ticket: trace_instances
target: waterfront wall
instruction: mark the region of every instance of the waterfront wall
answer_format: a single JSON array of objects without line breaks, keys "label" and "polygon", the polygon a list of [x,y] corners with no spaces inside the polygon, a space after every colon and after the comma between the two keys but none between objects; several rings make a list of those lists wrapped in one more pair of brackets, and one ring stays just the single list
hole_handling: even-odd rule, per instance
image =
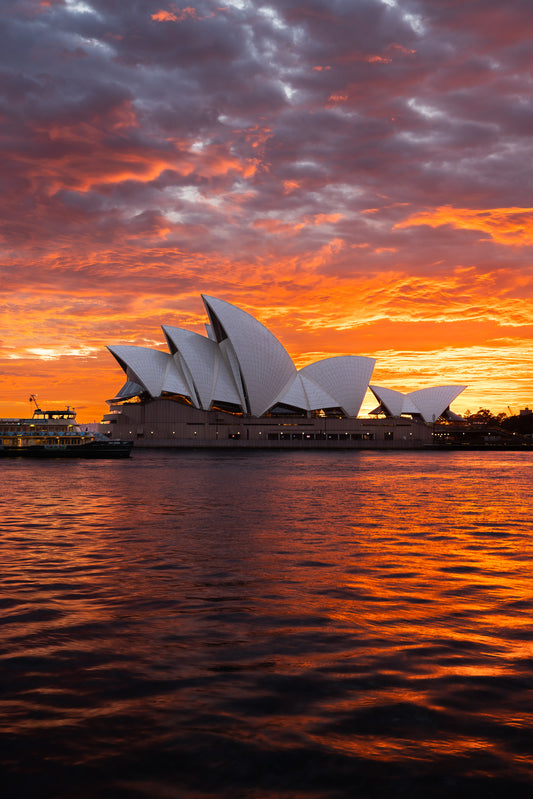
[{"label": "waterfront wall", "polygon": [[151,447],[174,448],[194,447],[284,449],[417,449],[432,446],[432,427],[422,422],[406,418],[384,419],[363,419],[332,417],[275,416],[261,417],[238,416],[220,411],[202,411],[171,400],[159,399],[142,403],[136,402],[112,405],[98,429],[114,439],[133,440],[136,448]]}]

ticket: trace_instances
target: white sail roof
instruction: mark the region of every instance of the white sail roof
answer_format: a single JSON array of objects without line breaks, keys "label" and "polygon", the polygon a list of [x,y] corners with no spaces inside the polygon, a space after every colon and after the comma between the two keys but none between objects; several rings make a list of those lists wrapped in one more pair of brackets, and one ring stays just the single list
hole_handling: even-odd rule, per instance
[{"label": "white sail roof", "polygon": [[[255,416],[260,416],[280,403],[306,411],[340,408],[346,416],[357,416],[364,398],[375,363],[373,358],[358,356],[337,356],[315,362],[298,371],[284,347],[266,327],[248,313],[225,301],[213,297],[202,296],[209,318],[206,336],[177,327],[164,325],[163,329],[170,353],[151,348],[126,345],[115,345],[107,347],[126,373],[127,381],[115,398],[124,400],[146,393],[155,398],[167,393],[185,397],[197,408],[209,411],[215,403],[227,404]],[[405,394],[388,388],[369,386],[388,415],[418,414],[427,422],[437,419],[465,387],[452,385],[427,388]]]},{"label": "white sail roof", "polygon": [[446,386],[441,386],[425,388],[409,393],[407,396],[414,404],[418,409],[424,420],[429,423],[438,419],[451,403],[466,387],[461,385],[448,385]]},{"label": "white sail roof", "polygon": [[361,356],[337,356],[312,363],[300,370],[299,374],[314,383],[336,400],[333,406],[340,406],[348,416],[357,416],[364,398],[375,363],[375,359]]},{"label": "white sail roof", "polygon": [[215,365],[219,355],[217,343],[208,338],[181,328],[169,326],[161,326],[171,348],[175,350],[175,355],[182,366],[182,370],[187,381],[192,383],[191,390],[197,400],[196,404],[207,411],[211,405],[215,380]]},{"label": "white sail roof", "polygon": [[219,402],[230,403],[241,407],[244,412],[246,409],[240,385],[236,385],[232,372],[226,359],[224,358],[221,350],[218,350],[215,369],[215,385],[213,391],[213,402]]},{"label": "white sail roof", "polygon": [[180,394],[188,397],[194,401],[194,395],[188,382],[185,378],[183,372],[178,363],[170,356],[165,374],[161,391],[171,393]]},{"label": "white sail roof", "polygon": [[154,349],[129,345],[115,345],[107,347],[121,365],[126,373],[129,380],[137,383],[153,397],[159,397],[163,390],[188,395],[189,391],[183,379],[179,374],[170,354]]},{"label": "white sail roof", "polygon": [[247,411],[253,415],[260,416],[277,401],[280,395],[284,393],[296,377],[296,369],[289,355],[274,335],[263,325],[248,313],[225,301],[202,295],[211,323],[212,328],[219,344],[228,339],[238,362],[239,374],[244,390],[244,400],[247,406]]},{"label": "white sail roof", "polygon": [[401,392],[392,389],[370,385],[369,387],[376,397],[386,412],[391,416],[400,416],[404,411],[405,394]]},{"label": "white sail roof", "polygon": [[369,387],[379,401],[386,412],[392,416],[399,416],[403,414],[419,414],[428,423],[437,420],[451,403],[467,386],[456,385],[430,387],[410,392],[405,394],[391,389],[370,385]]},{"label": "white sail roof", "polygon": [[122,400],[129,399],[139,395],[145,390],[142,386],[135,382],[128,379],[127,381],[118,392],[114,398]]},{"label": "white sail roof", "polygon": [[186,380],[191,383],[191,392],[197,399],[196,405],[205,410],[209,410],[213,402],[222,402],[240,406],[241,402],[232,374],[227,362],[223,357],[219,346],[215,340],[181,328],[169,326],[162,326],[169,345],[174,352],[174,358],[178,359]]}]

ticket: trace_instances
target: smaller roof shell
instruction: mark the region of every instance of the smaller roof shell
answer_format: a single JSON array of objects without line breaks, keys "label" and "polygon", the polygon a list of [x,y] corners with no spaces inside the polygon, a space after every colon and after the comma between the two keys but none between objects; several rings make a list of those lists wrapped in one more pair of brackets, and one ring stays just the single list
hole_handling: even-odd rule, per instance
[{"label": "smaller roof shell", "polygon": [[196,394],[201,408],[208,410],[212,402],[215,379],[215,366],[219,355],[217,343],[206,337],[185,329],[169,326],[161,326],[171,348],[182,359],[192,381],[194,394]]},{"label": "smaller roof shell", "polygon": [[429,423],[438,419],[451,403],[467,387],[462,385],[446,385],[426,388],[411,392],[407,396],[419,410],[424,420]]},{"label": "smaller roof shell", "polygon": [[419,414],[428,423],[437,420],[453,401],[466,387],[458,385],[439,386],[426,388],[405,394],[391,389],[370,385],[369,387],[388,414],[392,416],[399,416],[403,414]]},{"label": "smaller roof shell", "polygon": [[130,345],[114,345],[107,347],[127,374],[129,380],[137,383],[153,397],[159,397],[163,390],[183,394],[189,396],[189,390],[183,378],[179,373],[170,354],[155,349]]},{"label": "smaller roof shell", "polygon": [[335,399],[333,407],[338,406],[349,416],[357,416],[361,407],[375,363],[375,359],[361,356],[338,356],[324,359],[308,365],[300,370],[299,374],[319,387],[325,392]]},{"label": "smaller roof shell", "polygon": [[370,385],[369,387],[388,414],[395,417],[401,416],[403,409],[405,399],[405,395],[401,392],[392,389]]},{"label": "smaller roof shell", "polygon": [[113,399],[114,400],[125,400],[130,399],[139,395],[145,390],[142,386],[135,382],[128,379],[127,381],[121,388]]}]

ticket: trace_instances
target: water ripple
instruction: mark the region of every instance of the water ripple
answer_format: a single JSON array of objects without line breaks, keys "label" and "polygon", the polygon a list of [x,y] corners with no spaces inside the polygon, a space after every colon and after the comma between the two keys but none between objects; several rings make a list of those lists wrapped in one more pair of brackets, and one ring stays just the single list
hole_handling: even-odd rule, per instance
[{"label": "water ripple", "polygon": [[124,462],[31,464],[21,460],[3,465],[1,552],[3,572],[0,684],[2,795],[9,799],[95,799],[209,799],[391,799],[529,797],[533,788],[533,622],[533,535],[533,457],[527,453],[167,453],[147,450]]}]

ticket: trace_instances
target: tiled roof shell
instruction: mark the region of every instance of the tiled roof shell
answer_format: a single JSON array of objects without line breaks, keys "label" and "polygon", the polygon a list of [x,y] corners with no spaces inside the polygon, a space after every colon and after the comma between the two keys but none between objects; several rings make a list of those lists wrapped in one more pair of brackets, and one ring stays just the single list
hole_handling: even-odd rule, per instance
[{"label": "tiled roof shell", "polygon": [[452,402],[466,387],[462,385],[448,385],[423,388],[406,394],[387,388],[370,385],[369,387],[389,416],[399,416],[403,414],[418,414],[428,423],[432,422],[439,418]]}]

